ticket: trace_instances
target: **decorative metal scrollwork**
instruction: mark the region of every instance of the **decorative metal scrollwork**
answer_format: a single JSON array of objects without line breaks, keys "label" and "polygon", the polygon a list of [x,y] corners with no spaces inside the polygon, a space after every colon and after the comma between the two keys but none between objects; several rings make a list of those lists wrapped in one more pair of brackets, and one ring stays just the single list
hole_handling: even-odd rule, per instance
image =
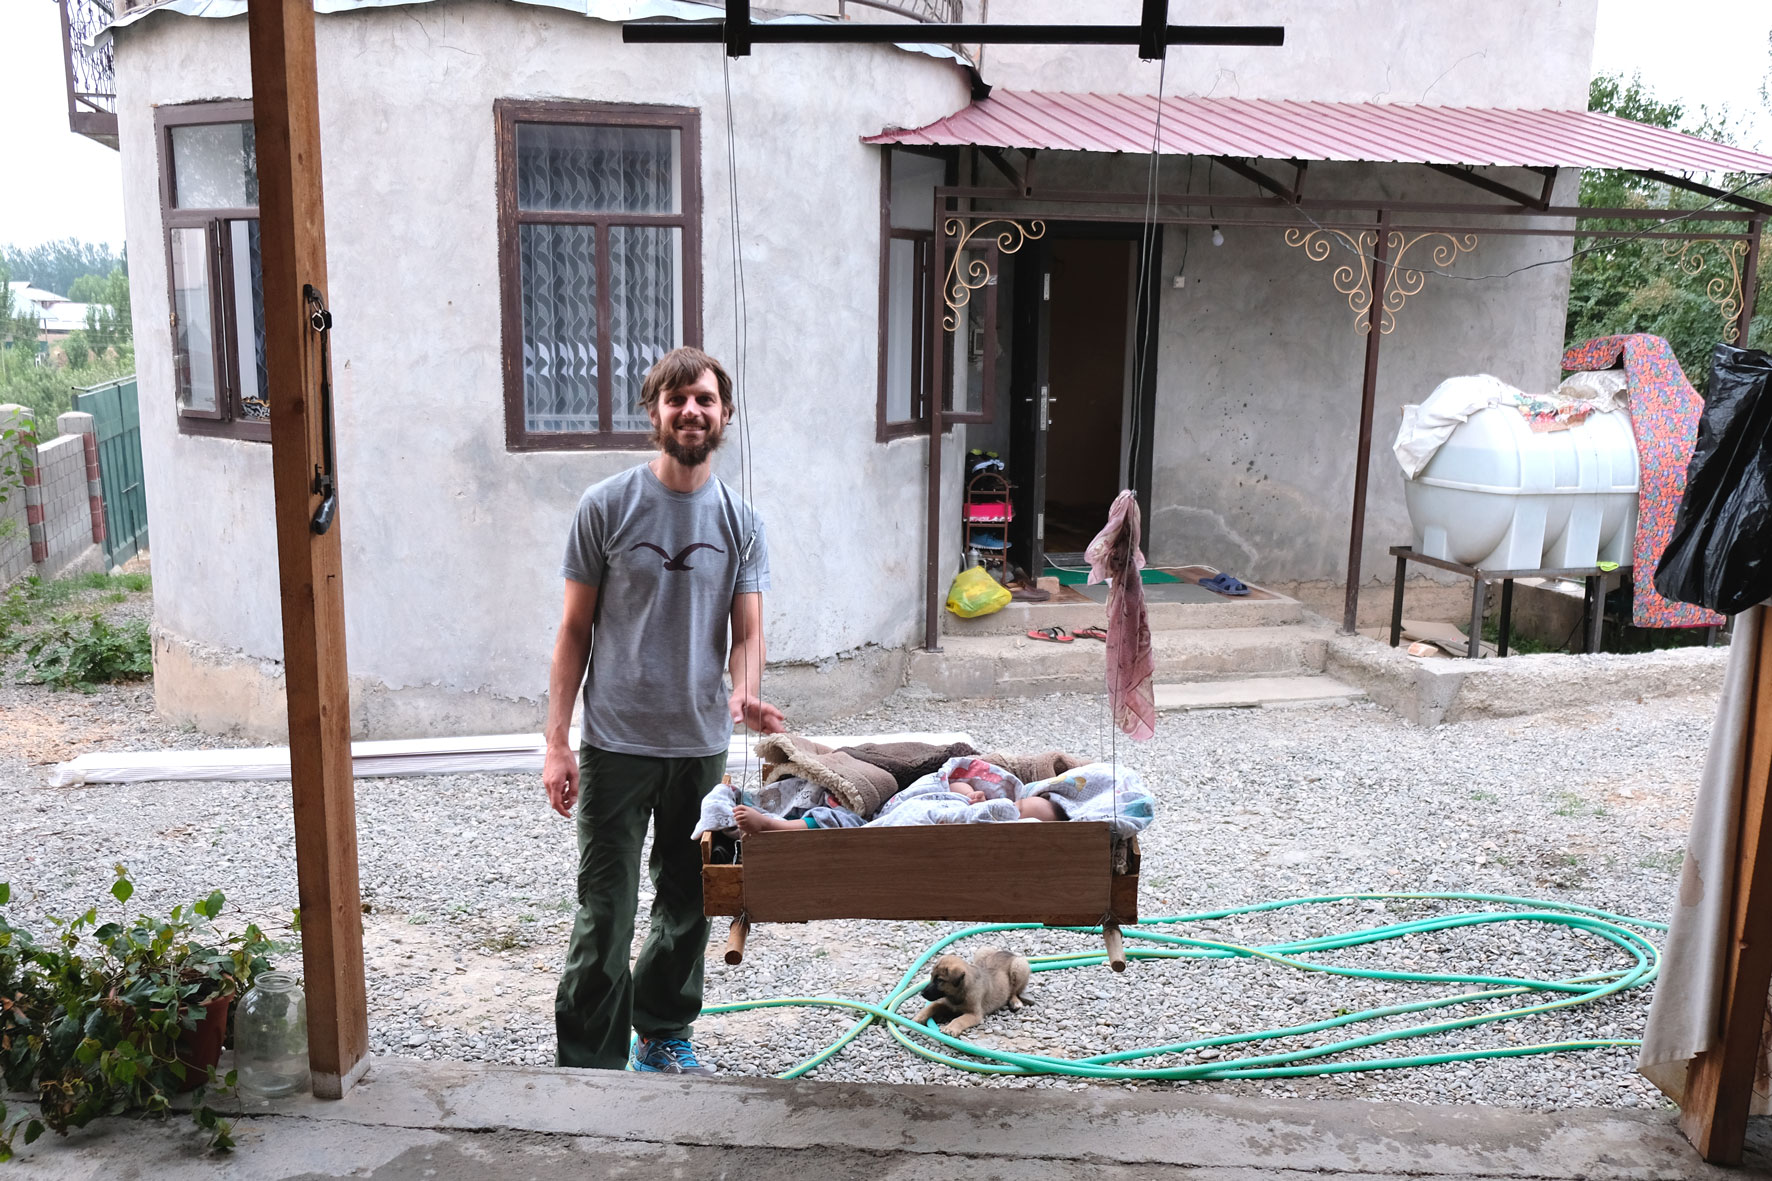
[{"label": "decorative metal scrollwork", "polygon": [[1743,303],[1743,267],[1748,251],[1747,241],[1688,240],[1667,240],[1663,247],[1664,253],[1686,275],[1696,277],[1705,271],[1713,251],[1729,267],[1729,273],[1713,275],[1705,285],[1706,299],[1717,307],[1724,321],[1722,337],[1725,342],[1735,343],[1739,335],[1739,317]]},{"label": "decorative metal scrollwork", "polygon": [[987,226],[998,225],[1004,227],[995,232],[996,246],[1001,254],[1015,254],[1028,242],[1043,237],[1046,227],[1043,221],[1036,219],[1024,224],[1010,219],[993,217],[968,225],[965,217],[948,217],[944,224],[944,234],[955,238],[952,257],[943,285],[943,301],[949,310],[942,322],[947,331],[957,330],[959,310],[970,302],[971,293],[984,287],[994,278],[986,259],[975,257],[965,260],[965,267],[960,266],[969,244]]},{"label": "decorative metal scrollwork", "polygon": [[[1405,262],[1411,250],[1423,242],[1431,243],[1432,266],[1441,270],[1453,266],[1462,254],[1473,251],[1479,243],[1476,234],[1455,235],[1449,232],[1390,230],[1385,241],[1389,251],[1383,292],[1379,298],[1379,331],[1386,336],[1395,330],[1398,315],[1409,299],[1425,287],[1426,272]],[[1346,231],[1323,226],[1307,231],[1296,228],[1285,230],[1285,244],[1303,249],[1307,259],[1324,262],[1336,247],[1333,239],[1338,239],[1352,256],[1331,273],[1336,290],[1347,297],[1356,333],[1364,335],[1372,330],[1371,270],[1377,238],[1377,230]]]}]

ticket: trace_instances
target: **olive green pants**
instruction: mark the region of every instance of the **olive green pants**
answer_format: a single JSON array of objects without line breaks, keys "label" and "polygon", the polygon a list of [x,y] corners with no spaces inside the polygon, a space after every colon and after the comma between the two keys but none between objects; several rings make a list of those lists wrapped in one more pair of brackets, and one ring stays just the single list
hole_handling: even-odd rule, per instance
[{"label": "olive green pants", "polygon": [[[703,913],[699,850],[690,835],[699,817],[701,799],[725,771],[725,753],[699,758],[659,758],[614,753],[582,746],[577,830],[579,849],[576,917],[556,999],[557,1065],[622,1070],[628,1058],[630,1028],[645,1037],[688,1037],[702,1006],[703,967],[709,924]],[[630,973],[629,960],[635,929],[641,853],[649,819],[655,834],[648,867],[654,890],[649,933]]]}]

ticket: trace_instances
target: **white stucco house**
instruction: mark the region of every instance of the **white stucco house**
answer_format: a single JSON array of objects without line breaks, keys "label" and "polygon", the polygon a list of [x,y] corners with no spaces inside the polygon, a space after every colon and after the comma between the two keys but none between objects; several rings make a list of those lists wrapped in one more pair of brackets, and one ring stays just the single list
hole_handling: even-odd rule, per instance
[{"label": "white stucco house", "polygon": [[[751,433],[749,491],[769,525],[774,588],[766,598],[771,694],[805,718],[867,704],[895,688],[924,631],[929,389],[954,390],[938,468],[941,570],[958,561],[960,458],[969,447],[998,451],[1018,486],[1012,557],[1079,550],[1117,489],[1135,486],[1146,504],[1146,547],[1158,563],[1203,562],[1277,584],[1345,579],[1366,342],[1358,302],[1335,275],[1379,212],[1454,243],[1397,241],[1444,268],[1501,277],[1478,283],[1430,282],[1383,312],[1385,358],[1372,395],[1378,433],[1446,374],[1485,371],[1529,389],[1557,379],[1570,239],[1487,230],[1570,224],[1543,212],[1574,201],[1576,155],[1501,164],[1505,130],[1459,155],[1432,126],[1440,109],[1584,110],[1597,0],[1372,0],[1359,6],[1267,0],[1190,5],[1189,22],[1285,25],[1284,47],[1172,49],[1166,71],[1123,48],[917,45],[833,46],[769,45],[729,64],[718,46],[624,45],[620,20],[717,11],[678,1],[322,0],[317,40],[349,652],[357,730],[366,737],[533,729],[542,715],[565,529],[581,489],[646,457],[638,381],[652,358],[682,342],[731,360]],[[169,0],[124,12],[111,28],[156,589],[155,682],[161,712],[202,726],[271,734],[281,728],[280,633],[257,265],[251,92],[243,0]],[[1364,575],[1388,573],[1382,547],[1408,538],[1401,489],[1373,460]],[[1148,240],[1140,218],[1158,86],[1168,101],[1159,183],[1167,214]],[[932,264],[962,243],[990,277],[961,301]],[[1077,19],[1062,0],[996,0],[991,22]],[[952,199],[968,218],[937,227],[936,186],[996,192]],[[1090,19],[1137,23],[1138,0],[1102,0]],[[735,317],[734,211],[748,316]],[[846,19],[904,20],[850,0]],[[728,446],[718,470],[736,483],[740,448]],[[1371,136],[1386,111],[1422,116]],[[832,20],[836,2],[793,7]]]}]

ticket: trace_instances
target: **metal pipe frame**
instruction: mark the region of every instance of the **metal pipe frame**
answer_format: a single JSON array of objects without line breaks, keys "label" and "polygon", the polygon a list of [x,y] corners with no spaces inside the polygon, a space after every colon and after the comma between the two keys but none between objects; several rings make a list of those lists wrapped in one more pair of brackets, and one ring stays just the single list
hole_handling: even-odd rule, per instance
[{"label": "metal pipe frame", "polygon": [[1342,633],[1352,635],[1356,629],[1364,527],[1380,347],[1383,334],[1379,321],[1385,288],[1391,225],[1389,211],[1379,211],[1371,264],[1366,343],[1362,384],[1360,420],[1356,451],[1353,500]]},{"label": "metal pipe frame", "polygon": [[[1223,206],[1293,213],[1288,218],[1226,218],[1216,215],[1158,214],[1159,224],[1235,226],[1253,228],[1291,228],[1313,224],[1294,210],[1357,211],[1378,215],[1378,240],[1374,250],[1373,292],[1381,291],[1390,229],[1447,232],[1474,232],[1489,235],[1609,239],[1746,241],[1749,249],[1743,272],[1743,305],[1738,319],[1737,340],[1745,347],[1754,310],[1761,237],[1769,214],[1744,210],[1604,209],[1447,204],[1381,200],[1361,201],[1182,194],[1180,199],[1167,198],[1160,204],[1180,208]],[[939,228],[944,218],[994,216],[1055,217],[1102,221],[1144,221],[1144,215],[1078,209],[1087,205],[1144,205],[1145,195],[1060,191],[1024,192],[974,186],[938,186],[935,190],[935,223]],[[1380,333],[1369,333],[1362,384],[1362,407],[1342,630],[1349,635],[1356,629],[1361,557]],[[928,488],[928,550],[926,568],[925,648],[940,651],[941,374],[939,365],[931,383]],[[1573,224],[1565,227],[1490,225],[1443,226],[1392,222],[1394,214],[1443,214],[1581,220],[1671,220],[1748,223],[1747,232],[1584,230]],[[945,276],[945,235],[936,232],[933,243],[932,276]],[[929,311],[931,349],[941,341],[941,299],[932,299]],[[984,201],[1014,203],[1016,209],[951,209],[952,203]],[[1334,222],[1326,227],[1361,230],[1371,223]]]},{"label": "metal pipe frame", "polygon": [[[1437,214],[1541,219],[1562,218],[1581,220],[1662,220],[1747,222],[1757,216],[1751,211],[1739,209],[1684,210],[1673,208],[1634,208],[1548,206],[1542,209],[1509,204],[1404,201],[1383,198],[1357,199],[1300,197],[1297,202],[1253,195],[1177,193],[1160,195],[1159,207],[1263,208],[1277,211],[1291,208],[1371,214],[1381,210],[1397,214]],[[950,186],[942,190],[951,197],[982,200],[1039,201],[1065,205],[1126,205],[1141,209],[1149,203],[1148,193],[1107,193],[1073,190],[1017,190],[972,186]]]},{"label": "metal pipe frame", "polygon": [[[943,310],[946,306],[944,298],[929,299],[928,352],[934,361],[929,367],[926,403],[929,427],[927,449],[927,533],[926,562],[925,651],[940,652],[941,610],[942,473],[943,393]],[[942,232],[944,218],[952,216],[946,208],[948,202],[938,186],[935,196],[930,275],[939,290],[945,292],[946,234]]]},{"label": "metal pipe frame", "polygon": [[[723,44],[730,56],[745,56],[756,44],[896,44],[911,40],[919,43],[992,45],[1001,44],[1140,45],[1145,31],[1138,25],[923,23],[908,26],[889,23],[750,24],[747,0],[728,0],[728,14],[741,7],[746,15],[743,21],[728,17],[733,27],[729,37],[726,21],[630,21],[622,25],[623,41],[628,44]],[[1234,25],[1173,25],[1168,25],[1162,39],[1164,45],[1277,47],[1284,45],[1284,26]]]},{"label": "metal pipe frame", "polygon": [[[1397,230],[1475,234],[1487,236],[1654,240],[1749,241],[1753,235],[1748,232],[1669,231],[1651,230],[1585,230],[1573,227],[1484,226],[1392,221],[1391,228]],[[1372,229],[1370,221],[1328,220],[1317,222],[1301,218],[1228,218],[1217,215],[1159,215],[1155,223],[1165,225],[1215,225],[1225,228],[1320,228],[1346,230],[1352,232]],[[1011,210],[975,209],[967,213],[950,213],[946,216],[981,218],[1011,215],[1032,218],[1069,219],[1119,223],[1142,223],[1148,219],[1136,213],[1092,213],[1080,216],[1074,208],[1035,207]]]}]

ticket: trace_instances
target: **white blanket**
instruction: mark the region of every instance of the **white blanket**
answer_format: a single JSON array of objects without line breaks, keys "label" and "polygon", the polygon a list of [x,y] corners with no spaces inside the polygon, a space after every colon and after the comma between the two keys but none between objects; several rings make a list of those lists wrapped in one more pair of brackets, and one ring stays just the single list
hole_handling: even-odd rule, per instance
[{"label": "white blanket", "polygon": [[[989,766],[972,757],[958,757],[889,798],[866,826],[881,827],[943,824],[1016,822],[1022,820],[1016,801],[1034,797],[1049,798],[1065,820],[1096,820],[1110,823],[1117,837],[1131,837],[1148,827],[1154,817],[1154,800],[1135,770],[1106,763],[1089,764],[1050,779],[1026,784],[1000,767]],[[733,807],[742,802],[777,816],[791,809],[832,805],[823,789],[791,777],[743,793],[734,785],[718,785],[703,798],[701,816],[693,834],[733,829]],[[952,778],[961,778],[988,798],[977,802],[951,788]]]},{"label": "white blanket", "polygon": [[[1447,378],[1419,405],[1411,404],[1402,407],[1402,421],[1392,450],[1408,479],[1418,476],[1453,432],[1479,410],[1498,405],[1520,406],[1534,397],[1487,373]],[[1537,401],[1591,403],[1597,412],[1608,412],[1625,407],[1628,380],[1621,369],[1575,373],[1550,394],[1538,396]]]},{"label": "white blanket", "polygon": [[969,777],[968,782],[991,797],[977,803],[949,789],[948,776],[976,761],[968,758],[953,759],[889,799],[868,826],[887,826],[1020,821],[1021,817],[1014,801],[1036,797],[1049,798],[1065,820],[1096,820],[1110,822],[1117,837],[1131,837],[1147,828],[1154,816],[1154,801],[1137,772],[1127,767],[1101,763],[1089,764],[1053,778],[1025,785],[999,768],[997,783]]}]

